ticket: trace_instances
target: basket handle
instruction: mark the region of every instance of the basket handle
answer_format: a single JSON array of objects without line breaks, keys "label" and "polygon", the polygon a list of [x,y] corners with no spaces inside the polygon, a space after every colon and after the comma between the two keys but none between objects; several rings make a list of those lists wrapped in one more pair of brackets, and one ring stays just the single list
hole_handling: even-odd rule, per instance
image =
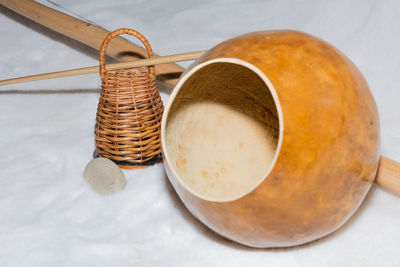
[{"label": "basket handle", "polygon": [[[111,40],[119,35],[124,34],[128,34],[134,36],[140,40],[144,45],[147,51],[148,58],[152,58],[154,54],[153,53],[152,48],[149,43],[148,41],[143,35],[136,31],[132,29],[126,28],[121,28],[116,30],[115,30],[107,35],[102,44],[100,48],[100,67],[99,72],[102,80],[103,80],[107,71],[105,65],[105,57],[106,49],[108,45]],[[149,73],[154,76],[154,66],[149,66]]]}]

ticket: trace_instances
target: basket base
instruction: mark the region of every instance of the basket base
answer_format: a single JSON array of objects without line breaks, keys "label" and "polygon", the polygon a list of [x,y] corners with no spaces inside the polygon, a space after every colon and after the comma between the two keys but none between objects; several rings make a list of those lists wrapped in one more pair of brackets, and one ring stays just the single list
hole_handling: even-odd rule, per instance
[{"label": "basket base", "polygon": [[[141,163],[134,163],[123,161],[119,161],[111,160],[115,163],[121,168],[126,169],[141,169],[149,167],[154,165],[158,163],[162,163],[163,162],[161,154],[145,162]],[[96,149],[93,153],[93,158],[95,158],[99,157],[99,154],[97,150]]]}]

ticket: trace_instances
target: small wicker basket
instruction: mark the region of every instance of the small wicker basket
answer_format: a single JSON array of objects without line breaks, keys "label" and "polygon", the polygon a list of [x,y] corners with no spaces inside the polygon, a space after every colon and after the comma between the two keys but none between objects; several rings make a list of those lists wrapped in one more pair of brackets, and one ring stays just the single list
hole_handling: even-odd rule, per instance
[{"label": "small wicker basket", "polygon": [[147,50],[148,58],[153,57],[153,51],[147,39],[135,30],[123,28],[112,32],[106,37],[101,46],[100,53],[100,74],[102,81],[102,88],[97,111],[95,128],[96,156],[108,158],[117,163],[120,167],[129,169],[153,165],[161,160],[160,133],[161,119],[163,111],[163,104],[156,86],[154,66],[129,69],[124,69],[113,71],[107,71],[105,65],[105,54],[107,46],[112,39],[121,34],[127,34],[135,36],[143,43]]}]

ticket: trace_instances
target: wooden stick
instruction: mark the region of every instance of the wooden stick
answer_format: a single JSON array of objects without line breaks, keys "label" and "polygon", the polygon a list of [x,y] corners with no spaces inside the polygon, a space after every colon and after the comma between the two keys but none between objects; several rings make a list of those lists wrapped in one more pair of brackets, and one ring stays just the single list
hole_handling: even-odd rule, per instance
[{"label": "wooden stick", "polygon": [[[158,57],[147,59],[142,59],[134,61],[118,63],[110,64],[106,65],[106,70],[113,70],[130,68],[147,66],[152,65],[162,64],[181,61],[192,60],[196,59],[202,55],[206,51],[195,51],[197,52],[192,52],[173,55]],[[0,86],[20,83],[34,81],[49,79],[64,77],[94,73],[99,72],[99,66],[94,66],[90,67],[80,68],[62,71],[40,74],[27,76],[9,79],[4,80],[0,80]]]},{"label": "wooden stick", "polygon": [[375,183],[376,183],[386,189],[398,195],[400,195],[400,163],[392,160],[381,155],[379,167],[376,179],[375,178]]},{"label": "wooden stick", "polygon": [[[0,4],[44,26],[98,50],[102,42],[109,32],[102,28],[55,10],[46,6],[31,0],[0,0]],[[131,61],[142,57],[146,57],[146,51],[142,48],[120,37],[118,37],[111,42],[106,54],[121,61]],[[175,85],[177,80],[184,69],[183,67],[170,63],[156,66],[155,70],[159,80],[171,86]]]}]

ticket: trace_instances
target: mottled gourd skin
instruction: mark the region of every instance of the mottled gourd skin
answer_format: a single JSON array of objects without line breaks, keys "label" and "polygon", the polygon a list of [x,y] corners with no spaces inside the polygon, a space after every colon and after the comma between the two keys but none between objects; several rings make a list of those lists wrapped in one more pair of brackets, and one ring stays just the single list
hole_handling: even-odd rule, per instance
[{"label": "mottled gourd skin", "polygon": [[238,58],[256,66],[265,74],[274,86],[280,102],[283,116],[283,139],[281,149],[275,165],[271,172],[256,189],[236,200],[225,202],[214,202],[201,199],[188,192],[171,172],[169,161],[165,165],[170,180],[185,205],[197,218],[214,231],[227,238],[251,247],[283,247],[299,245],[320,238],[333,232],[345,223],[357,209],[369,190],[377,172],[379,153],[379,121],[376,105],[365,80],[355,66],[342,54],[330,45],[310,35],[295,31],[264,31],[243,35],[222,43],[211,49],[190,67],[215,58]]}]

